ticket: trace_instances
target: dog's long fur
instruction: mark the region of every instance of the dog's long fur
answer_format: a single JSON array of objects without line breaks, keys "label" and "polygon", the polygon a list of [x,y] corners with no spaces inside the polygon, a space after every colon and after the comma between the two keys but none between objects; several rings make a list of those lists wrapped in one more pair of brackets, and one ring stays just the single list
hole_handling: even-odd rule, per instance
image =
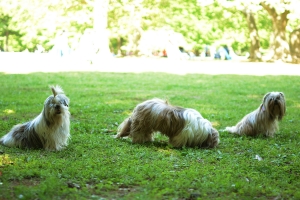
[{"label": "dog's long fur", "polygon": [[158,132],[169,137],[169,143],[175,147],[181,147],[185,146],[190,147],[205,147],[212,148],[217,146],[219,142],[219,134],[217,130],[213,128],[211,123],[206,119],[203,118],[200,113],[193,109],[190,109],[172,106],[167,102],[160,99],[151,99],[137,105],[130,117],[126,119],[120,124],[116,138],[119,138],[127,136],[131,137],[133,143],[142,143],[150,141],[153,141],[153,136],[155,132]]},{"label": "dog's long fur", "polygon": [[254,111],[245,116],[240,122],[238,122],[236,126],[226,127],[226,131],[232,133],[241,135],[256,136],[262,134],[268,137],[273,137],[275,133],[278,129],[278,121],[282,120],[286,112],[286,108],[285,97],[282,92],[269,92],[264,96],[262,104]]},{"label": "dog's long fur", "polygon": [[0,139],[0,144],[10,147],[15,147],[31,149],[61,150],[63,147],[67,146],[70,135],[70,113],[68,108],[69,106],[69,99],[64,93],[61,87],[57,86],[50,86],[53,94],[46,99],[44,103],[44,107],[42,111],[36,118],[31,121],[27,122],[23,124],[19,124],[15,126],[5,135]]}]

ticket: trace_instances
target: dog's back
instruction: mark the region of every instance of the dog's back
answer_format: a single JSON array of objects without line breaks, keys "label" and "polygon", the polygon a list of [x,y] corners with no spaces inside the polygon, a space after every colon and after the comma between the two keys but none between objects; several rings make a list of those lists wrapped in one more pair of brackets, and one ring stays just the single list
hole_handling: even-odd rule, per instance
[{"label": "dog's back", "polygon": [[41,139],[32,126],[31,127],[32,122],[31,121],[23,124],[19,124],[13,127],[11,131],[5,135],[0,139],[0,143],[5,146],[11,147],[15,146],[19,148],[38,149],[43,148],[43,143]]}]

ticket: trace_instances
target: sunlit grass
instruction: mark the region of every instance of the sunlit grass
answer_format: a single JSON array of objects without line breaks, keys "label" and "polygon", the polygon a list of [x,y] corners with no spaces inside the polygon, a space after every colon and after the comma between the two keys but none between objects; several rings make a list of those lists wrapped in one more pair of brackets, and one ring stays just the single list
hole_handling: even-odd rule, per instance
[{"label": "sunlit grass", "polygon": [[[73,72],[71,73],[37,73],[24,75],[0,74],[1,93],[0,100],[0,135],[7,133],[13,125],[30,120],[42,111],[44,100],[52,93],[48,86],[54,84],[61,85],[70,99],[71,123],[71,132],[72,138],[68,147],[61,152],[50,152],[42,150],[24,150],[0,146],[0,156],[9,159],[9,164],[0,165],[0,197],[6,199],[143,199],[275,199],[300,199],[299,184],[300,169],[299,152],[299,111],[300,89],[299,76],[258,76],[218,75],[178,75],[162,73],[81,73]],[[220,131],[221,143],[216,149],[207,149],[187,148],[177,149],[170,146],[166,137],[156,134],[155,142],[142,145],[132,144],[129,139],[116,140],[112,137],[116,134],[117,126],[131,113],[133,108],[140,102],[155,97],[168,99],[171,104],[196,109]],[[259,138],[239,137],[221,131],[228,125],[233,125],[245,115],[259,106],[265,93],[271,91],[281,91],[285,93],[287,104],[287,114],[280,124],[280,129],[273,138],[257,137]],[[261,157],[261,161],[255,159],[257,155]]]},{"label": "sunlit grass", "polygon": [[5,154],[1,155],[0,156],[0,167],[4,166],[5,165],[13,164],[13,163],[10,158],[9,155]]},{"label": "sunlit grass", "polygon": [[16,112],[13,110],[9,109],[5,109],[3,112],[7,114],[14,114]]}]

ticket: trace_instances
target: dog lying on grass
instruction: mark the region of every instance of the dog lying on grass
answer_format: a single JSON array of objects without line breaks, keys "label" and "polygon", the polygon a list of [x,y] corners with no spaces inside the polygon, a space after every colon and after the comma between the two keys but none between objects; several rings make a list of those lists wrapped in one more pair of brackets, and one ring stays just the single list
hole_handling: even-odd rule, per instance
[{"label": "dog lying on grass", "polygon": [[57,86],[52,86],[51,89],[53,94],[46,99],[44,103],[44,107],[42,111],[36,118],[31,121],[21,124],[16,125],[5,135],[0,139],[0,144],[10,147],[15,147],[33,149],[59,150],[60,150],[67,145],[71,134],[69,133],[70,127],[69,99],[64,93],[61,87]]}]

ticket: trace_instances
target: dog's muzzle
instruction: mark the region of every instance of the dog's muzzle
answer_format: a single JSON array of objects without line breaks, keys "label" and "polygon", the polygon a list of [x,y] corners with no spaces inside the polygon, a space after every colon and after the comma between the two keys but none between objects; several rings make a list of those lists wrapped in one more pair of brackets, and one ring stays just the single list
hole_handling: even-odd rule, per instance
[{"label": "dog's muzzle", "polygon": [[55,108],[56,114],[61,114],[61,106],[59,105],[55,105]]},{"label": "dog's muzzle", "polygon": [[280,104],[280,97],[278,97],[280,96],[276,97],[277,98],[272,100],[275,102],[273,103],[277,105]]}]

